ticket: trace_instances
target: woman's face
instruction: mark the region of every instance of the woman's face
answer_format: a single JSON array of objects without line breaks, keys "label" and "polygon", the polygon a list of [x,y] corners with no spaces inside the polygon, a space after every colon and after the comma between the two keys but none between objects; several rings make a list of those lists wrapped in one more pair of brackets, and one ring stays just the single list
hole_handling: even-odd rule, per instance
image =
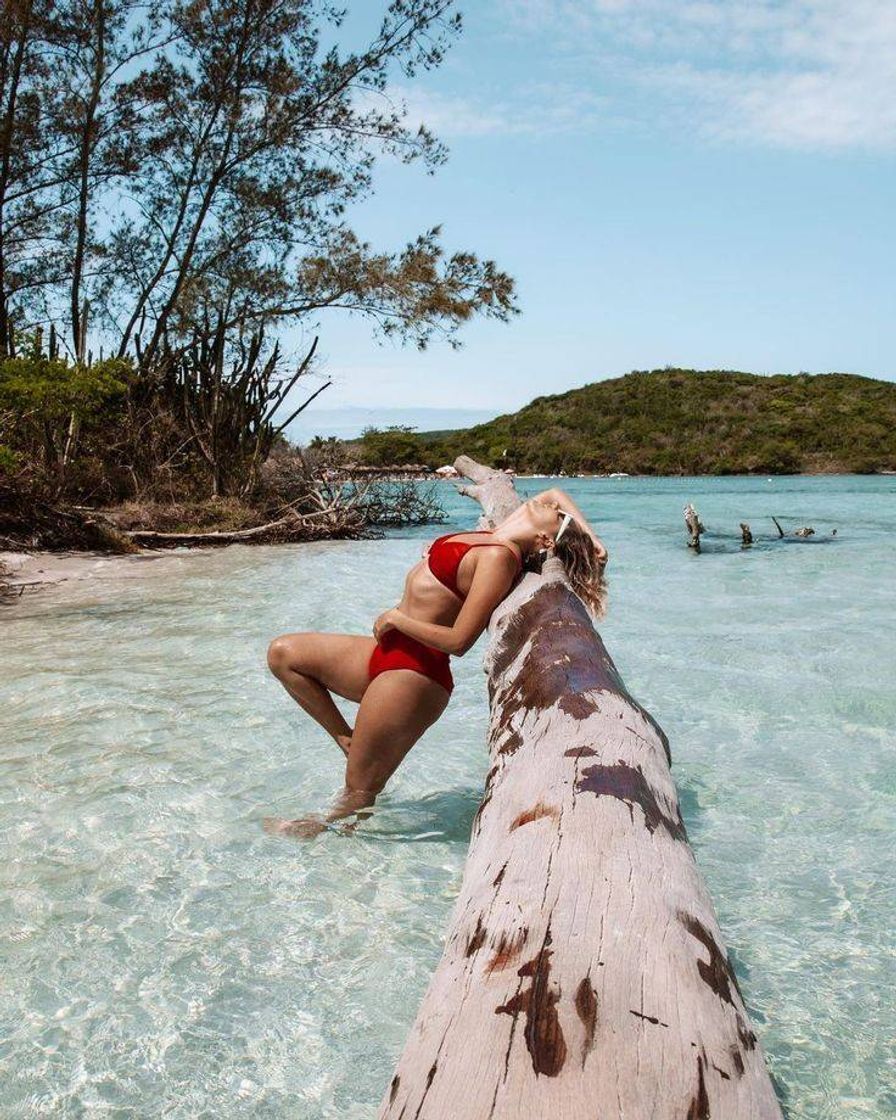
[{"label": "woman's face", "polygon": [[528,499],[527,505],[536,533],[555,539],[564,515],[557,501],[539,498]]}]

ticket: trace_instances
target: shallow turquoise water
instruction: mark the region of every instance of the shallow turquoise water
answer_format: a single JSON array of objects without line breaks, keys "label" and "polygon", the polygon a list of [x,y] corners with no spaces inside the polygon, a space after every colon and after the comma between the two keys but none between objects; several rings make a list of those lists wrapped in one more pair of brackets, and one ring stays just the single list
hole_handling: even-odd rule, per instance
[{"label": "shallow turquoise water", "polygon": [[[265,836],[260,818],[320,807],[340,781],[340,754],[266,675],[263,652],[271,635],[296,628],[367,632],[372,618],[397,598],[403,574],[432,530],[376,541],[167,555],[155,561],[121,561],[121,576],[44,591],[0,612],[3,676],[0,685],[0,861],[4,982],[0,996],[0,1116],[371,1119],[437,959],[485,769],[486,704],[480,647],[454,666],[458,685],[446,715],[405,761],[374,819],[352,837],[329,834],[303,845]],[[569,480],[566,484],[600,525],[611,553],[611,612],[602,633],[629,686],[669,732],[687,826],[791,1120],[896,1117],[894,1056],[896,764],[896,610],[893,590],[896,478]],[[739,519],[770,539],[773,513],[789,528],[812,523],[819,533],[811,543],[761,541],[747,553],[737,547]],[[685,549],[681,507],[690,498],[713,533],[700,557]],[[470,524],[476,511],[444,487],[455,524]]]}]

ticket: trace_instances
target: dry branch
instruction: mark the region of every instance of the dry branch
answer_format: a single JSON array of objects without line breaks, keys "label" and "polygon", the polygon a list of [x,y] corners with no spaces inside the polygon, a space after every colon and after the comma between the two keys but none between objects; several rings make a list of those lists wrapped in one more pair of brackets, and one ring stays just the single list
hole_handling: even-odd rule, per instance
[{"label": "dry branch", "polygon": [[[542,575],[528,574],[494,614],[486,662],[491,708],[488,776],[445,949],[379,1112],[381,1120],[677,1120],[780,1120],[781,1113],[681,817],[665,736],[653,719],[629,694],[558,560],[548,560]],[[459,468],[472,477],[487,517],[495,520],[510,502],[505,479],[465,460]]]},{"label": "dry branch", "polygon": [[329,509],[317,513],[299,515],[294,510],[282,517],[262,525],[236,530],[204,532],[163,532],[152,530],[132,530],[127,535],[136,543],[149,547],[210,546],[244,542],[259,543],[263,541],[276,542],[307,539],[315,537],[335,537],[339,535],[353,535],[361,530],[354,522],[358,519],[341,519],[342,523],[335,526],[333,514]]}]

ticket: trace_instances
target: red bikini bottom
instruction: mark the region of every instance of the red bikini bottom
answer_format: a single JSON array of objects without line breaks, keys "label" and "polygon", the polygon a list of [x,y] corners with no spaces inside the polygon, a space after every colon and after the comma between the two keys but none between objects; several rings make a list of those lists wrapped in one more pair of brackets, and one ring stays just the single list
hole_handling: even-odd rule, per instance
[{"label": "red bikini bottom", "polygon": [[395,629],[386,632],[375,648],[371,656],[368,669],[371,681],[380,673],[395,669],[409,669],[425,676],[439,684],[450,693],[454,686],[448,654],[427,646]]}]

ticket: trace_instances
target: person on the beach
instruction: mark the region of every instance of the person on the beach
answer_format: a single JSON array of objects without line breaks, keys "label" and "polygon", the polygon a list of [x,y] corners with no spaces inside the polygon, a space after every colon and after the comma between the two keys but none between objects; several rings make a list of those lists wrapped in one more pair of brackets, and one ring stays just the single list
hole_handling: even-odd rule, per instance
[{"label": "person on the beach", "polygon": [[[480,636],[497,604],[511,591],[528,556],[548,549],[563,562],[571,585],[595,616],[603,614],[606,592],[603,575],[608,555],[602,542],[567,493],[552,488],[524,502],[492,531],[457,533],[435,539],[407,576],[401,602],[375,619],[372,637],[323,633],[297,633],[280,636],[270,643],[267,660],[271,670],[301,707],[330,734],[347,758],[344,787],[325,816],[289,821],[267,820],[268,831],[304,836],[316,835],[329,823],[370,807],[409,750],[445,710],[453,687],[449,656],[466,654]],[[332,698],[331,693],[360,704],[353,729],[346,722]]]}]

